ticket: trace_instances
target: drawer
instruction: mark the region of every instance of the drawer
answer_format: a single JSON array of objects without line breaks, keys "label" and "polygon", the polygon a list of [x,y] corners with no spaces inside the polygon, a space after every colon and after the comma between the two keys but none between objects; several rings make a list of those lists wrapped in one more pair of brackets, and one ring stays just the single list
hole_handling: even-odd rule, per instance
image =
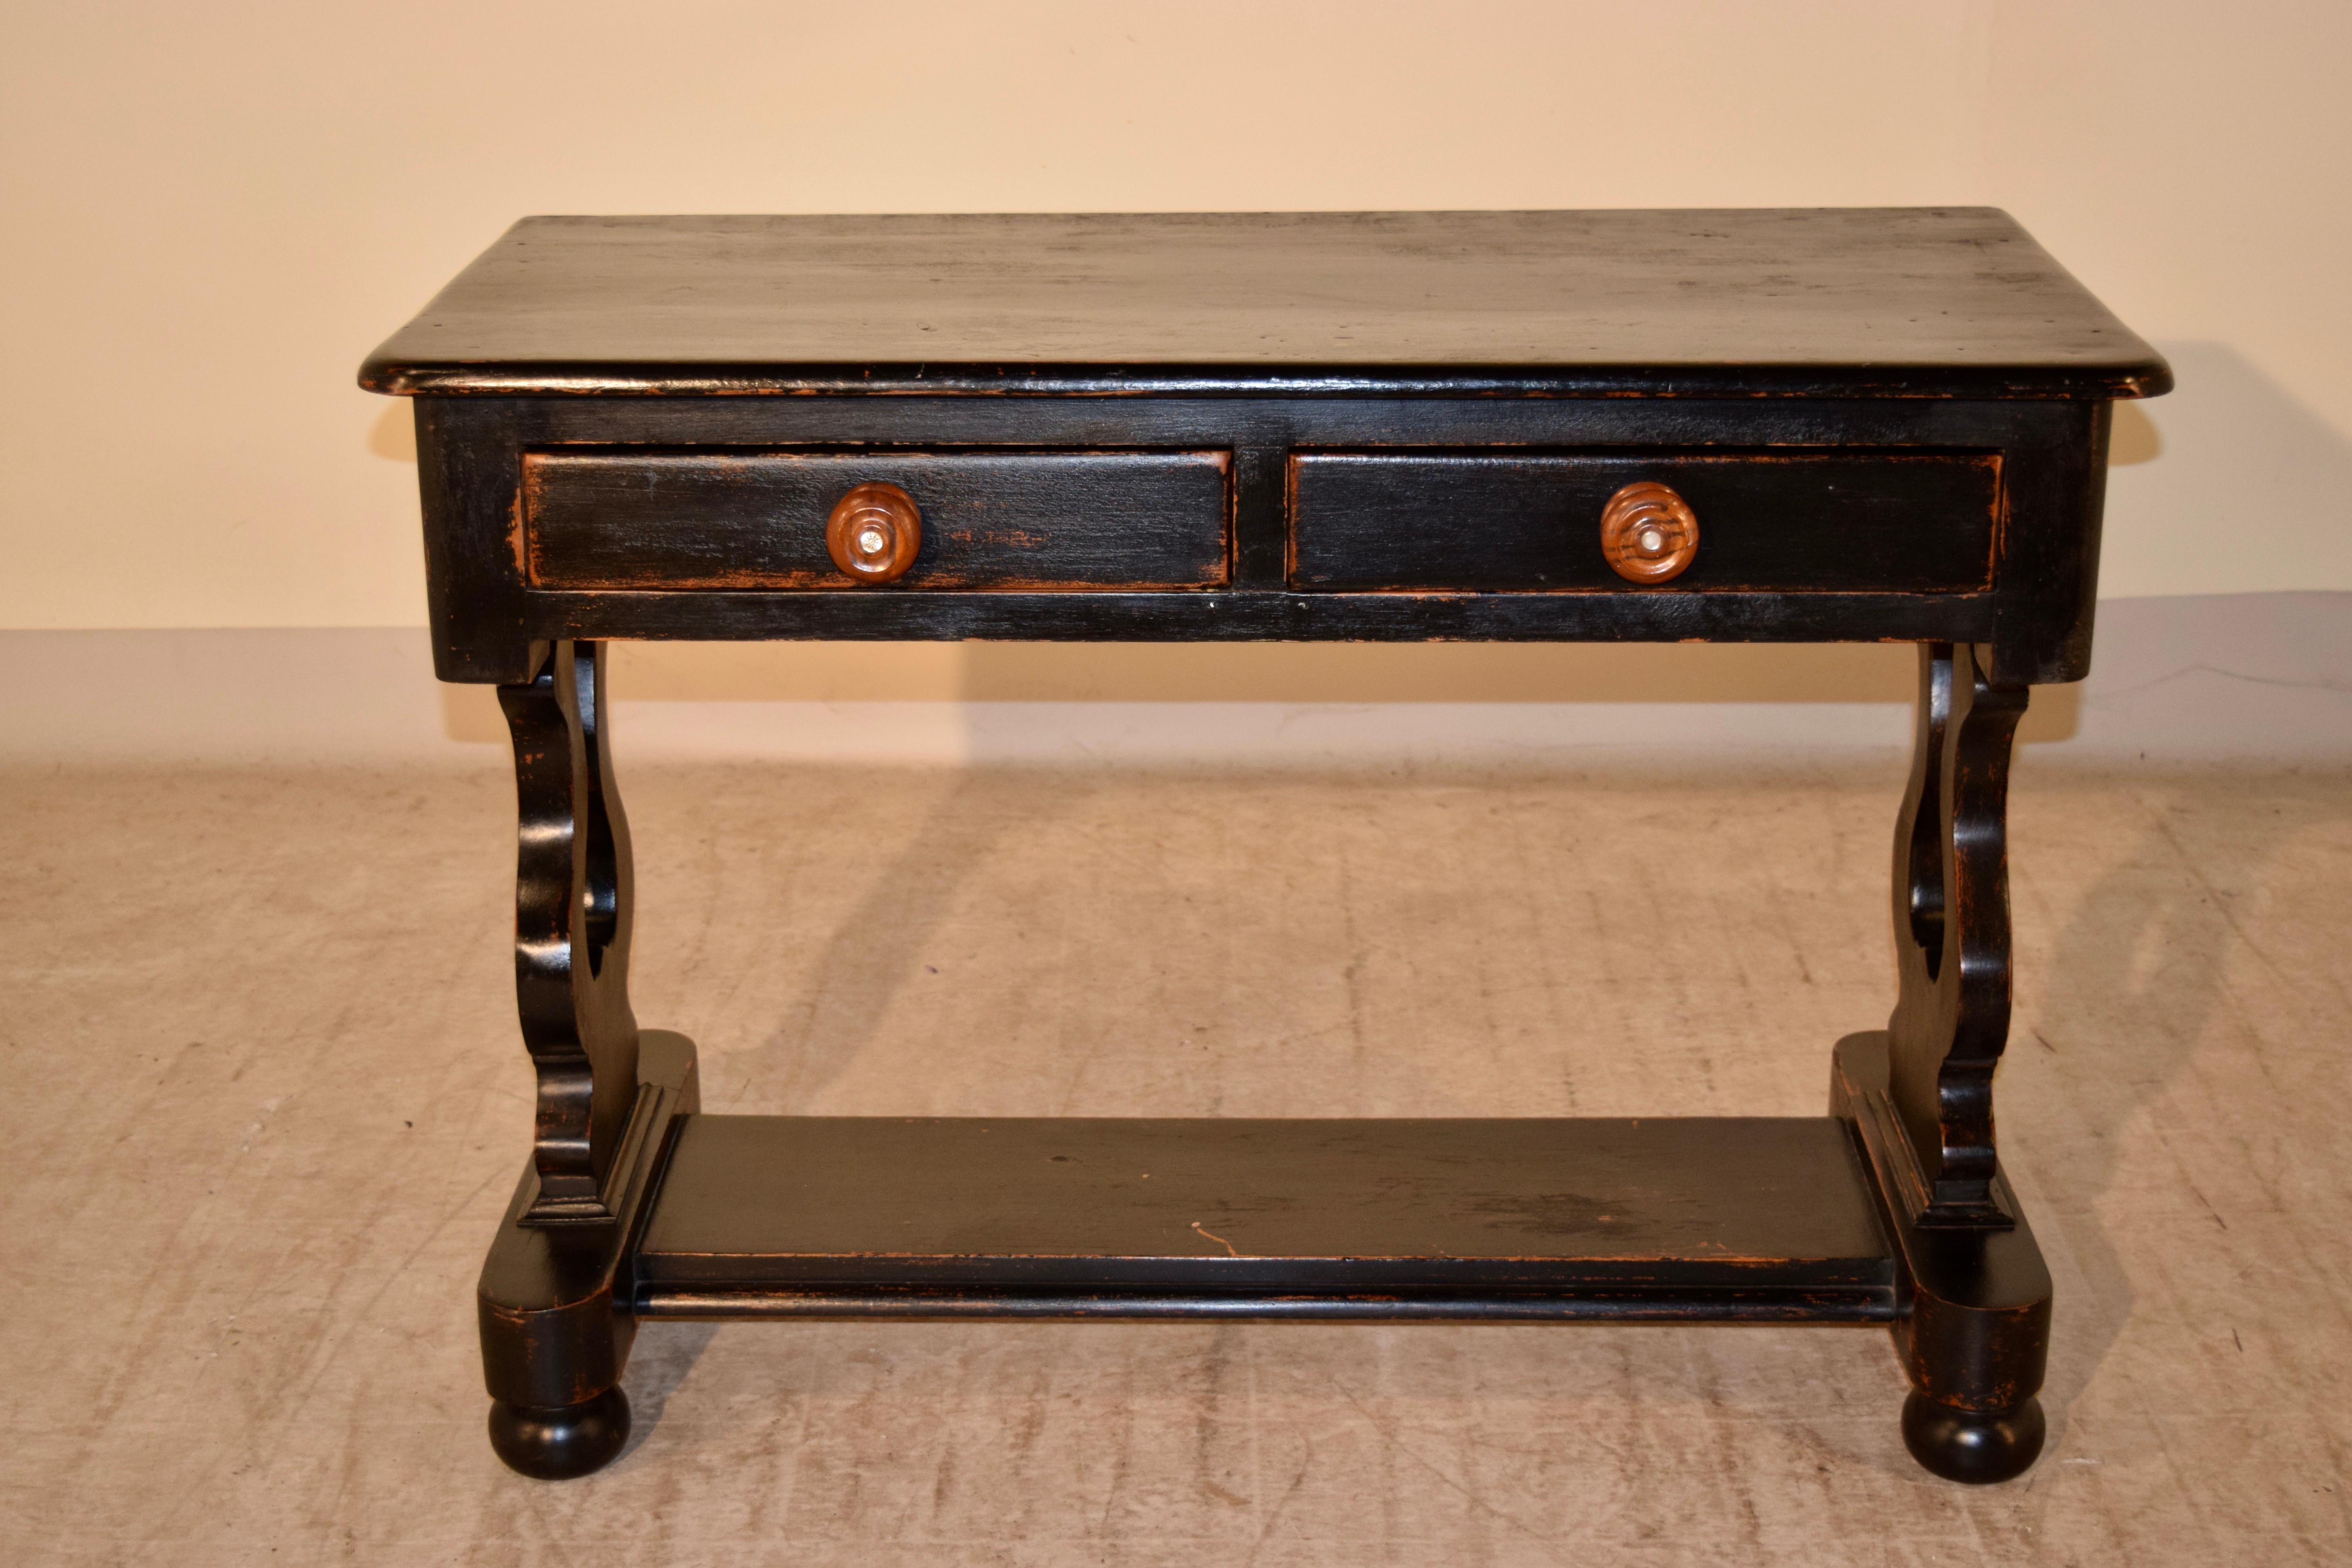
[{"label": "drawer", "polygon": [[[1214,588],[1229,580],[1229,454],[1222,451],[956,451],[568,448],[526,452],[522,461],[523,567],[532,586],[572,590],[1078,590]],[[869,483],[898,486],[920,512],[919,544],[904,574],[889,584],[858,584],[835,566],[827,546],[828,516],[848,490]]]},{"label": "drawer", "polygon": [[[1514,452],[1300,452],[1289,465],[1290,586],[1304,591],[1450,590],[1517,592],[1615,590],[1671,593],[1709,590],[1970,592],[1990,584],[2001,494],[1999,454],[1948,451],[1865,452],[1777,448],[1769,451]],[[1638,585],[1614,572],[1601,548],[1601,514],[1619,489],[1642,480],[1667,485],[1685,501],[1697,524],[1697,546],[1681,574],[1657,585]]]}]

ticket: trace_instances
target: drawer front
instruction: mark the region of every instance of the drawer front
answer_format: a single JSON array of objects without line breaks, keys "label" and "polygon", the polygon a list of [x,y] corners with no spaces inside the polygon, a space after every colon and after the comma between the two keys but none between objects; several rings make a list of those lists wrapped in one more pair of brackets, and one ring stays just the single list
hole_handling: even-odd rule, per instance
[{"label": "drawer front", "polygon": [[[1300,591],[1448,590],[1516,592],[1614,590],[1652,593],[1717,590],[1969,592],[1990,585],[2000,500],[1999,455],[1964,452],[1866,453],[1778,449],[1761,452],[1538,453],[1299,452],[1290,461],[1290,586]],[[1699,541],[1688,568],[1658,586],[1638,586],[1613,571],[1601,549],[1601,517],[1612,494],[1637,480],[1669,485],[1696,514]]]},{"label": "drawer front", "polygon": [[[524,572],[532,586],[570,590],[1160,590],[1222,587],[1229,579],[1229,454],[1222,451],[946,452],[588,449],[526,452],[522,466]],[[829,512],[851,488],[870,482],[899,486],[920,510],[920,548],[904,575],[887,585],[856,583],[836,567],[827,550]]]}]

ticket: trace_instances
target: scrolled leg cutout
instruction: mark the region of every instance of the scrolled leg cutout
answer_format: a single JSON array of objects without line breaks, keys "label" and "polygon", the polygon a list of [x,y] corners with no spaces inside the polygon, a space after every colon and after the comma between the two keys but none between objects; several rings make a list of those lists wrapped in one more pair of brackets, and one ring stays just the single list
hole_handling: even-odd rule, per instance
[{"label": "scrolled leg cutout", "polygon": [[538,1073],[535,1154],[541,1193],[531,1210],[532,1224],[609,1224],[608,1181],[636,1101],[637,1029],[626,993],[632,895],[630,844],[610,757],[604,651],[598,643],[557,642],[530,682],[499,689],[515,749],[519,821],[515,957],[518,1007],[525,1044]]},{"label": "scrolled leg cutout", "polygon": [[2027,689],[2000,684],[1976,651],[1966,645],[1927,644],[1921,650],[1918,720],[1912,775],[1895,843],[1894,889],[1900,995],[1891,1021],[1891,1104],[1901,1120],[1918,1179],[1919,1223],[1943,1226],[2006,1226],[2011,1220],[1996,1201],[1992,1078],[2006,1044],[2011,1021],[2011,939],[2006,856],[2006,802],[2014,731],[2027,706]]}]

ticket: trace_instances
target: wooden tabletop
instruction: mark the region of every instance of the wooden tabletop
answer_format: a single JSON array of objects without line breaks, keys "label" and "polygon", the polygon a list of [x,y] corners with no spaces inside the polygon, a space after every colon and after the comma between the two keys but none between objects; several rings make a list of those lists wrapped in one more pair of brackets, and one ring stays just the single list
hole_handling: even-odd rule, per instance
[{"label": "wooden tabletop", "polygon": [[396,394],[1137,393],[1872,395],[2103,398],[2157,395],[2171,385],[2168,366],[2004,214],[1984,207],[1343,214],[530,217],[518,222],[363,365],[361,385]]}]

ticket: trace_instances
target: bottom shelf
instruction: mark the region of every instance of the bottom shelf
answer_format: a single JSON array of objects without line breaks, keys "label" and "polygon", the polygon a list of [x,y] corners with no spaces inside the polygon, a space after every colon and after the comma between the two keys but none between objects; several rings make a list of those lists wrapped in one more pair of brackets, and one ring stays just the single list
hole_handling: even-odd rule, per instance
[{"label": "bottom shelf", "polygon": [[1846,1123],[1833,1117],[1624,1120],[1023,1120],[687,1116],[681,1118],[621,1289],[639,1317],[1265,1316],[1357,1319],[1885,1321],[1896,1317],[1898,1263],[1874,1202],[1870,1173]]},{"label": "bottom shelf", "polygon": [[2000,1178],[2001,1225],[1922,1227],[1900,1198],[1918,1179],[1898,1121],[1886,1109],[1890,1046],[1884,1033],[1849,1035],[1835,1048],[1830,1116],[1790,1119],[1281,1121],[886,1119],[701,1116],[692,1042],[651,1029],[640,1036],[638,1113],[646,1131],[614,1166],[610,1219],[535,1215],[536,1167],[527,1167],[484,1265],[477,1300],[493,1447],[515,1469],[544,1479],[587,1474],[620,1453],[630,1422],[620,1380],[642,1318],[1223,1318],[1887,1323],[1913,1389],[1901,1415],[1906,1445],[1935,1474],[1980,1483],[2019,1475],[2038,1453],[2053,1289],[2032,1232]]}]

